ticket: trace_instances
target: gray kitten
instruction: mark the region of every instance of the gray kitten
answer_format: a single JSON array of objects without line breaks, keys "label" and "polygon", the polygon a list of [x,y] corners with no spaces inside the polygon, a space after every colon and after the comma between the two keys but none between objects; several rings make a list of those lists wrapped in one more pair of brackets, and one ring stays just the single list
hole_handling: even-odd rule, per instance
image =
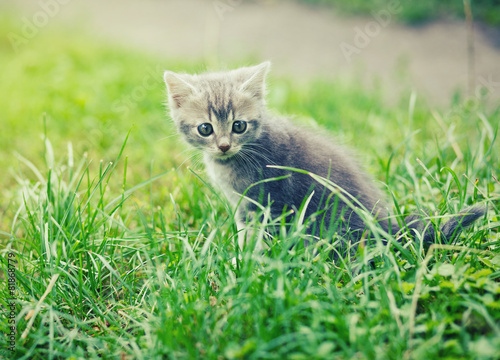
[{"label": "gray kitten", "polygon": [[[373,181],[360,167],[346,149],[336,144],[334,139],[315,133],[293,124],[286,119],[270,115],[266,107],[265,96],[266,89],[265,80],[271,63],[265,62],[257,66],[240,68],[236,70],[198,75],[179,74],[167,71],[164,76],[168,91],[168,98],[171,116],[185,140],[194,147],[203,151],[207,171],[211,179],[223,192],[234,208],[239,204],[236,212],[239,229],[243,228],[248,216],[258,210],[257,203],[270,207],[272,217],[283,216],[285,209],[297,211],[308,201],[305,216],[315,215],[316,221],[310,221],[309,234],[319,237],[331,236],[335,232],[355,244],[362,238],[366,238],[367,226],[355,209],[346,202],[351,202],[371,213],[385,232],[396,234],[400,229],[395,220],[390,223],[391,214]],[[473,207],[448,221],[440,230],[444,237],[450,239],[459,227],[465,227],[484,214],[485,208]],[[301,169],[330,180],[349,195],[345,197],[335,195],[307,174],[277,168],[272,165]],[[406,218],[407,227],[419,233],[425,232],[423,241],[430,242],[434,241],[436,231],[417,216],[410,216]],[[244,236],[240,236],[239,243],[243,246]],[[264,182],[260,181],[273,178],[281,179]],[[290,223],[292,214],[285,217]],[[240,196],[245,193],[246,199]]]}]

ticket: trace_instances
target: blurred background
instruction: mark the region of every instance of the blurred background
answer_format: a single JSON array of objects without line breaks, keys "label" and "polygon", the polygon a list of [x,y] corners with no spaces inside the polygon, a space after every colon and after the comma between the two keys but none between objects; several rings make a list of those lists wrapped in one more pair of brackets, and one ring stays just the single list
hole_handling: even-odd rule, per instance
[{"label": "blurred background", "polygon": [[20,173],[23,167],[51,166],[70,157],[109,161],[115,158],[129,130],[130,135],[125,152],[129,162],[128,182],[182,164],[185,160],[175,130],[166,117],[162,74],[165,69],[192,72],[231,68],[271,60],[273,65],[270,81],[269,105],[276,112],[293,115],[300,121],[312,126],[320,124],[338,135],[341,140],[358,150],[374,174],[385,172],[381,164],[391,158],[399,143],[415,132],[415,151],[425,157],[426,141],[440,134],[466,140],[477,121],[477,110],[481,109],[492,124],[490,134],[497,125],[500,94],[500,0],[351,1],[321,0],[0,0],[0,123],[0,166],[9,174],[0,180],[0,185],[8,192],[26,177],[37,178],[31,171]]},{"label": "blurred background", "polygon": [[[465,1],[459,0],[406,2],[395,0],[388,1],[292,0],[109,0],[102,1],[94,0],[1,0],[2,11],[16,10],[20,21],[18,34],[36,41],[37,34],[58,23],[73,26],[77,24],[98,36],[117,43],[174,59],[202,59],[209,68],[219,68],[238,61],[270,59],[274,65],[274,72],[304,79],[315,77],[355,77],[369,84],[375,80],[380,82],[390,98],[409,87],[414,88],[434,105],[448,105],[452,94],[469,91],[472,95],[478,86],[489,84],[500,94],[500,33],[497,28],[500,23],[500,0]],[[474,29],[468,28],[465,5],[470,4]]]}]

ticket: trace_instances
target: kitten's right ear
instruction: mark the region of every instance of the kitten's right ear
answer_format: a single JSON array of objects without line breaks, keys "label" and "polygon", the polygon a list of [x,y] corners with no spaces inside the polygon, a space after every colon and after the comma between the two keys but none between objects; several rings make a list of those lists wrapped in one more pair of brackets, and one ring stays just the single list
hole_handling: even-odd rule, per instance
[{"label": "kitten's right ear", "polygon": [[187,75],[182,75],[169,71],[165,71],[164,76],[164,80],[167,87],[170,106],[176,108],[180,108],[185,100],[196,91],[195,87],[189,83],[187,79],[185,79]]}]

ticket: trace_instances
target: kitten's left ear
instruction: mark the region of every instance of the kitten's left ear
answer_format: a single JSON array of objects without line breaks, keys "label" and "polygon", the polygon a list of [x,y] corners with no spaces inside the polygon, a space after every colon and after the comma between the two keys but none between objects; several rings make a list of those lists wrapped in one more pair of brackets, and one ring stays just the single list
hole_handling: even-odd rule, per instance
[{"label": "kitten's left ear", "polygon": [[189,75],[182,74],[178,74],[170,71],[165,71],[164,75],[164,79],[168,90],[168,94],[170,105],[177,109],[181,107],[183,103],[188,97],[196,92],[196,88],[191,84],[187,78]]},{"label": "kitten's left ear", "polygon": [[239,89],[242,91],[247,92],[260,99],[263,99],[265,94],[266,86],[265,79],[266,81],[266,76],[270,68],[271,62],[267,61],[256,66],[250,67],[245,69],[246,79]]}]

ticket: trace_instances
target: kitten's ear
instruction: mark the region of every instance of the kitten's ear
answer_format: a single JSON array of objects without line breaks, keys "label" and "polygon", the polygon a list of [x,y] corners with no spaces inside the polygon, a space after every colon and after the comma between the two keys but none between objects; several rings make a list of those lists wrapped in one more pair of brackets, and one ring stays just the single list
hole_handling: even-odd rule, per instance
[{"label": "kitten's ear", "polygon": [[267,61],[256,66],[250,67],[245,69],[245,76],[246,78],[243,84],[241,85],[240,90],[250,93],[254,96],[260,99],[263,99],[265,94],[266,86],[265,79],[266,81],[266,76],[270,68],[271,62]]},{"label": "kitten's ear", "polygon": [[188,75],[183,75],[179,74],[169,71],[165,71],[164,76],[164,80],[166,84],[168,92],[169,101],[171,106],[175,108],[180,108],[185,100],[191,95],[195,93],[196,89],[193,85],[189,83]]}]

